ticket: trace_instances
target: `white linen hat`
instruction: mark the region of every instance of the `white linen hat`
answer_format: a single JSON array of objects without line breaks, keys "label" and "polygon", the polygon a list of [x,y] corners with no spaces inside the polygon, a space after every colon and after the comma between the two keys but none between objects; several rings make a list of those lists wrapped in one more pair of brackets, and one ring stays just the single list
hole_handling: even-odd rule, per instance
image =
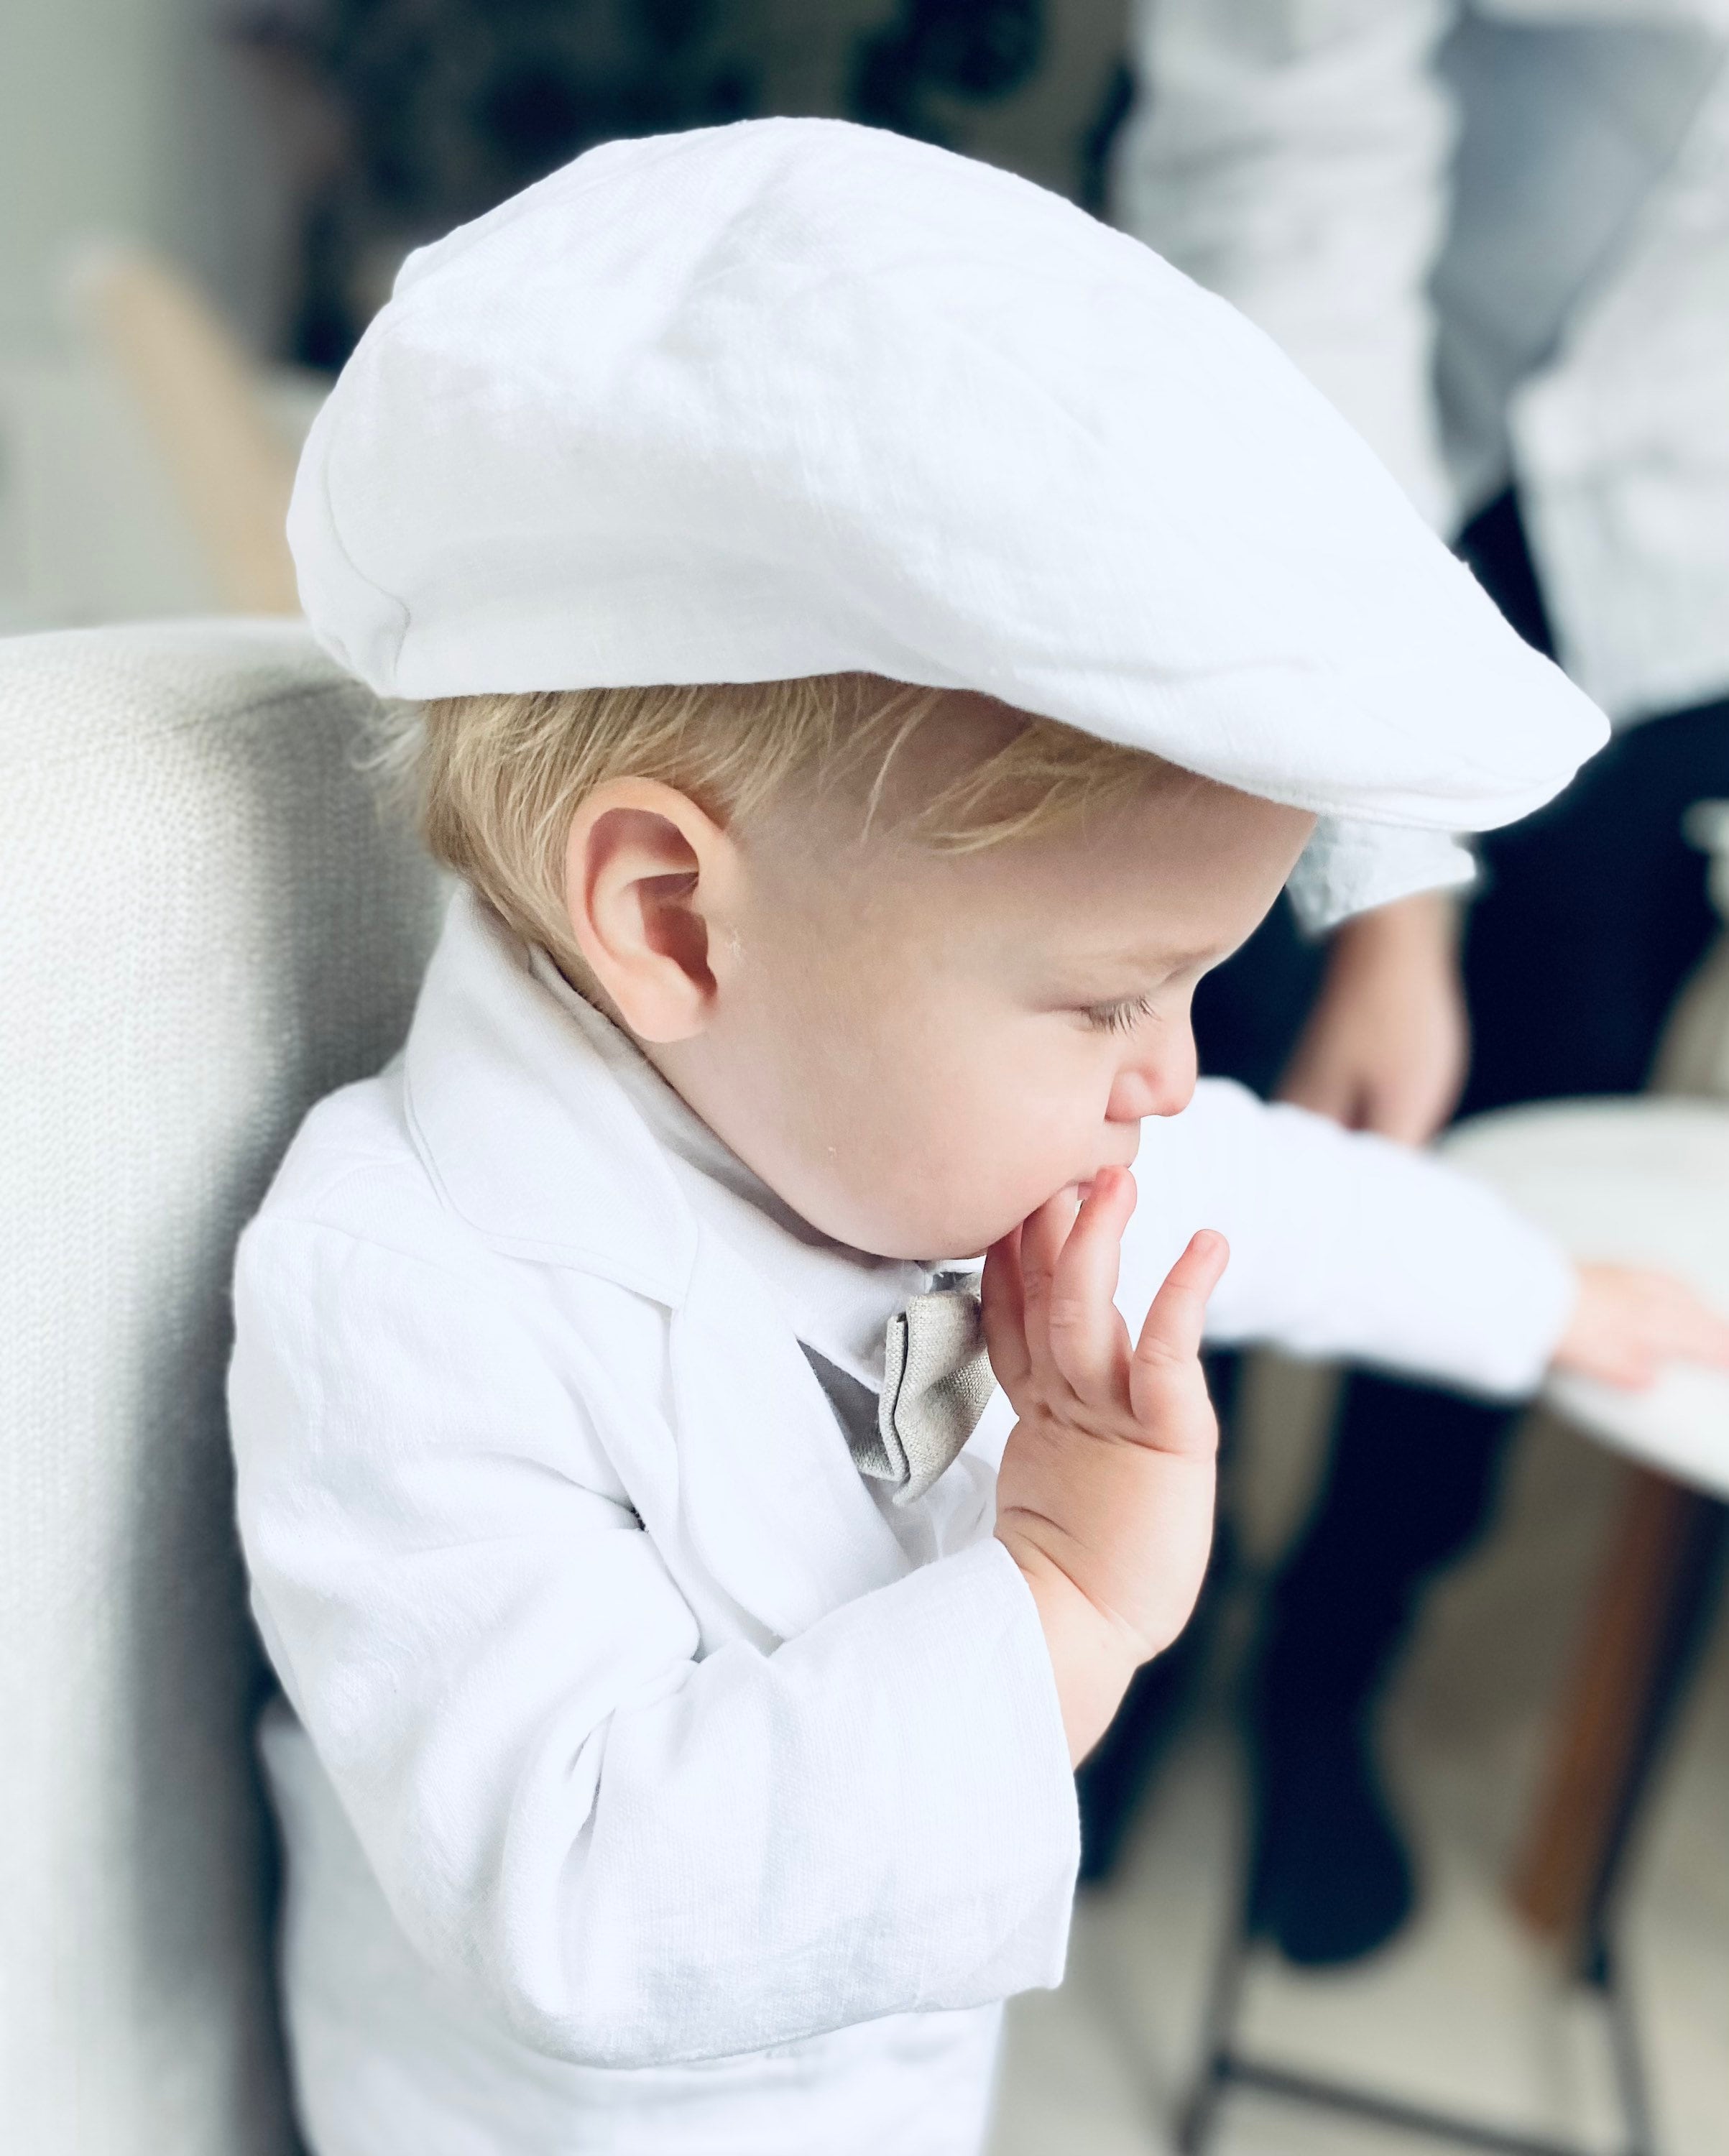
[{"label": "white linen hat", "polygon": [[857,669],[916,684],[973,689],[1260,794],[1374,830],[1331,831],[1310,865],[1311,919],[1459,876],[1464,855],[1429,835],[1411,850],[1384,826],[1432,834],[1497,826],[1549,799],[1606,735],[1600,714],[1557,669],[1521,642],[1356,434],[1260,331],[1143,247],[1026,182],[926,145],[838,121],[765,121],[600,147],[408,259],[310,432],[288,525],[305,609],[320,641],[377,691],[395,696],[777,678]]}]

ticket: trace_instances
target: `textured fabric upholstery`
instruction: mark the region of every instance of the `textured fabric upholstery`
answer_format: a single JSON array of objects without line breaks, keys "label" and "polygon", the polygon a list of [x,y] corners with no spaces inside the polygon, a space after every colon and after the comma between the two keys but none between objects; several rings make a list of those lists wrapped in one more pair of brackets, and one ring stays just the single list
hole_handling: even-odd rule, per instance
[{"label": "textured fabric upholstery", "polygon": [[270,1847],[253,1766],[249,1731],[264,1676],[245,1614],[221,1405],[231,1247],[304,1107],[330,1086],[377,1067],[400,1039],[435,921],[437,883],[408,839],[380,817],[355,756],[367,701],[293,625],[223,622],[74,631],[0,644],[0,2140],[16,2156],[284,2156],[292,2145],[270,1991]]}]

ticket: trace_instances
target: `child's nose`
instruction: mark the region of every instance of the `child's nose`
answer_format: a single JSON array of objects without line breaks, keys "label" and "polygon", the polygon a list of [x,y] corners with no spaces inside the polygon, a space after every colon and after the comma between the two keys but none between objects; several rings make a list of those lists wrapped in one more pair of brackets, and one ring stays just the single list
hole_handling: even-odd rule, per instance
[{"label": "child's nose", "polygon": [[1176,1115],[1187,1106],[1193,1093],[1197,1075],[1197,1055],[1192,1032],[1186,1022],[1179,1028],[1161,1029],[1158,1040],[1137,1054],[1131,1050],[1116,1075],[1107,1103],[1106,1119],[1114,1122],[1139,1122],[1149,1116]]}]

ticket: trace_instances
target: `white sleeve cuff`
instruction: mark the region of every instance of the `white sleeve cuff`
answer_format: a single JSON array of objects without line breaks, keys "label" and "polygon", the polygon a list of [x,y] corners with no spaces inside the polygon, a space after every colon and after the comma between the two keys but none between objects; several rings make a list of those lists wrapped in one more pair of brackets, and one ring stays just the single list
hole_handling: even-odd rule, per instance
[{"label": "white sleeve cuff", "polygon": [[1462,889],[1475,882],[1477,865],[1469,849],[1445,833],[1322,818],[1288,880],[1287,891],[1301,928],[1311,936],[1319,935],[1350,916],[1426,891]]}]

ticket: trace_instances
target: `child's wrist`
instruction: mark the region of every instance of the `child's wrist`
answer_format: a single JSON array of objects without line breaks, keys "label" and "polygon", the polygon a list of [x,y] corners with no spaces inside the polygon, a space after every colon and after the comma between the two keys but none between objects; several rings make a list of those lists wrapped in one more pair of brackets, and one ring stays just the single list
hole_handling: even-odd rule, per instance
[{"label": "child's wrist", "polygon": [[1050,1660],[1072,1765],[1079,1765],[1108,1728],[1135,1671],[1147,1657],[1053,1561],[1041,1552],[1000,1531],[998,1534],[1024,1578],[1035,1604]]}]

